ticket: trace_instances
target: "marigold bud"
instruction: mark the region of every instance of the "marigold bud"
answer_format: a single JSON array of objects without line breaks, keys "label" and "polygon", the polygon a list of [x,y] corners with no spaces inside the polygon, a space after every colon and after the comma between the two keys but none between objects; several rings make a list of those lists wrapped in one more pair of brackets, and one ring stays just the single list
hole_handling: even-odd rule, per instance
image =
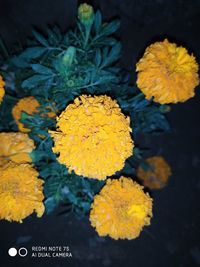
[{"label": "marigold bud", "polygon": [[85,3],[83,4],[81,4],[78,9],[78,17],[80,21],[83,25],[88,26],[92,25],[92,24],[94,20],[94,12],[93,7]]},{"label": "marigold bud", "polygon": [[68,66],[68,67],[71,66],[75,57],[76,52],[76,48],[72,46],[69,46],[64,55],[62,59],[62,63],[64,63],[65,67]]}]

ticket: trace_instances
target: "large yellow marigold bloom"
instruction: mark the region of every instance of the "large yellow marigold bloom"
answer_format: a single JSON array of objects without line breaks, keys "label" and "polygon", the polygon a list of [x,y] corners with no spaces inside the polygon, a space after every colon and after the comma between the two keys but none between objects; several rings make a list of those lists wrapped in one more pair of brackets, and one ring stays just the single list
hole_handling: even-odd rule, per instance
[{"label": "large yellow marigold bloom", "polygon": [[2,77],[0,74],[0,103],[1,103],[3,98],[5,94],[4,85],[5,87],[5,82],[4,82]]},{"label": "large yellow marigold bloom", "polygon": [[117,103],[108,96],[97,96],[93,97],[84,95],[75,99],[74,103],[69,105],[61,114],[57,120],[57,132],[51,131],[51,134],[54,139],[55,143],[53,150],[55,153],[59,153],[59,159],[60,163],[64,164],[68,167],[70,171],[74,170],[77,175],[81,175],[92,178],[103,180],[112,175],[123,168],[125,160],[132,155],[133,146],[133,142],[130,135],[131,130],[130,126],[130,120],[123,115]]},{"label": "large yellow marigold bloom", "polygon": [[150,224],[150,220],[152,216],[152,200],[148,194],[148,193],[145,194],[142,186],[133,181],[129,178],[122,177],[118,180],[114,180],[108,179],[106,184],[103,188],[98,195],[95,196],[94,201],[91,207],[90,219],[92,226],[96,228],[96,230],[100,236],[104,236],[108,235],[115,239],[133,239],[138,237],[144,226]]},{"label": "large yellow marigold bloom", "polygon": [[42,192],[43,188],[42,186],[43,182],[41,179],[38,179],[38,172],[29,164],[18,164],[11,162],[5,166],[0,168],[0,219],[4,219],[10,221],[16,221],[21,223],[24,218],[25,218],[34,212],[36,212],[38,217],[42,216],[44,212],[44,208],[43,201],[44,197]]},{"label": "large yellow marigold bloom", "polygon": [[158,189],[162,188],[167,184],[169,177],[171,174],[171,169],[170,167],[163,157],[159,156],[155,156],[147,159],[146,158],[146,162],[144,165],[140,165],[138,169],[137,170],[137,175],[139,179],[143,182],[143,185],[151,189]]},{"label": "large yellow marigold bloom", "polygon": [[1,139],[0,146],[0,161],[2,162],[3,158],[5,160],[10,160],[17,163],[22,163],[31,162],[32,160],[30,156],[30,154],[35,147],[34,144],[33,140],[30,139],[27,134],[18,132],[4,132],[0,133],[0,141]]},{"label": "large yellow marigold bloom", "polygon": [[149,46],[146,50],[143,56],[139,61],[136,66],[136,70],[138,72],[137,84],[148,100],[153,97],[155,102],[158,102],[162,104],[172,103],[183,102],[194,96],[194,91],[195,87],[199,84],[198,69],[198,65],[193,55],[189,55],[188,51],[183,47],[179,47],[175,44],[170,42],[166,39],[162,42],[157,42]]}]

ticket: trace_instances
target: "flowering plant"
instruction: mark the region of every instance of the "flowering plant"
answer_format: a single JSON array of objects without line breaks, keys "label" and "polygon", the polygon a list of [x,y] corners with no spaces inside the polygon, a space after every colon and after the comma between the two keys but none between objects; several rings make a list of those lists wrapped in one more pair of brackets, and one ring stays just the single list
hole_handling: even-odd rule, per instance
[{"label": "flowering plant", "polygon": [[[171,109],[167,104],[186,100],[194,95],[194,88],[200,83],[197,73],[198,67],[194,56],[190,56],[185,48],[179,48],[166,40],[152,45],[146,51],[143,57],[138,63],[136,69],[138,73],[137,85],[130,82],[129,73],[120,67],[121,45],[115,35],[120,25],[119,20],[114,20],[109,23],[102,22],[102,16],[100,11],[94,12],[93,8],[85,3],[78,7],[78,17],[75,29],[62,34],[58,27],[48,28],[47,33],[43,35],[37,31],[33,31],[34,38],[29,43],[28,47],[23,50],[18,49],[9,57],[4,58],[2,53],[0,89],[0,130],[5,136],[7,132],[22,132],[35,142],[32,146],[33,151],[25,150],[29,152],[28,157],[32,159],[24,165],[19,161],[13,164],[11,155],[6,151],[19,145],[13,144],[14,139],[0,147],[0,155],[8,154],[9,158],[2,157],[0,168],[4,168],[1,175],[0,187],[3,192],[4,184],[9,184],[6,191],[15,201],[15,194],[10,177],[13,168],[19,171],[24,168],[29,172],[35,174],[29,179],[35,179],[35,183],[39,183],[40,216],[43,214],[42,205],[43,196],[41,190],[42,183],[40,179],[44,180],[45,210],[47,214],[53,211],[62,202],[64,209],[64,213],[73,212],[80,217],[89,213],[92,204],[90,219],[92,224],[100,235],[109,235],[114,238],[134,238],[138,236],[143,226],[148,225],[152,216],[152,199],[143,192],[143,187],[126,177],[136,177],[137,173],[141,181],[156,173],[148,160],[145,162],[140,135],[146,134],[157,134],[171,130],[164,114]],[[33,212],[34,207],[16,215],[19,207],[14,206],[12,215],[12,208],[0,210],[1,218],[20,221]],[[28,175],[20,173],[21,178],[19,188],[23,188],[23,180],[29,185]],[[30,191],[27,186],[23,192],[30,200]],[[171,173],[167,166],[167,173],[164,178],[165,183]],[[2,194],[1,202],[5,201]],[[31,191],[31,195],[38,194]],[[129,224],[125,228],[126,220]],[[139,165],[139,171],[135,172]],[[38,174],[40,178],[36,181]],[[24,207],[28,206],[27,202]]]}]

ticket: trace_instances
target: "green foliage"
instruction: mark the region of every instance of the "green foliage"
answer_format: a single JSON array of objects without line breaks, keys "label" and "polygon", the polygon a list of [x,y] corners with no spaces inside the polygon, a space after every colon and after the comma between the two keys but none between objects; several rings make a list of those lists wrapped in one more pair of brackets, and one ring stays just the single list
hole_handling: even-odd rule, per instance
[{"label": "green foliage", "polygon": [[[38,32],[34,31],[33,32],[35,38],[27,49],[17,56],[14,56],[11,61],[13,65],[13,68],[18,67],[18,72],[16,72],[16,79],[20,81],[21,88],[31,95],[38,97],[43,97],[48,94],[49,99],[53,101],[61,108],[65,107],[68,102],[75,96],[85,93],[96,94],[100,92],[106,92],[110,91],[109,86],[119,83],[122,78],[120,72],[120,68],[113,67],[112,65],[119,60],[121,53],[121,44],[114,38],[110,36],[119,28],[119,21],[114,21],[107,24],[102,24],[99,10],[95,16],[94,24],[87,39],[85,27],[77,21],[77,28],[73,31],[69,31],[63,35],[57,27],[47,28],[47,35],[44,36]],[[65,94],[65,98],[61,97]]]},{"label": "green foliage", "polygon": [[55,206],[59,206],[57,205],[63,202],[68,211],[73,211],[79,216],[81,216],[88,213],[94,196],[100,189],[103,186],[104,182],[96,181],[97,180],[92,181],[82,177],[79,177],[73,173],[71,174],[68,173],[66,167],[56,162],[54,162],[43,168],[40,174],[46,180],[45,185],[45,189],[46,199],[45,204],[47,213],[51,212]]},{"label": "green foliage", "polygon": [[[22,112],[21,121],[30,130],[30,136],[35,142],[36,148],[31,155],[34,163],[41,176],[46,182],[44,187],[46,212],[49,213],[60,204],[64,205],[66,212],[73,211],[80,217],[88,212],[94,196],[105,183],[95,180],[84,178],[68,172],[67,168],[57,162],[56,156],[52,151],[53,142],[49,134],[48,129],[55,129],[56,120],[42,115],[50,110],[59,113],[77,96],[84,94],[98,95],[106,94],[117,100],[123,112],[131,118],[131,126],[133,130],[133,139],[139,133],[156,133],[169,130],[169,126],[164,114],[168,111],[167,106],[161,106],[145,99],[143,94],[139,92],[137,88],[129,84],[128,74],[118,65],[121,54],[121,43],[116,39],[114,34],[119,29],[120,23],[118,19],[108,23],[102,23],[101,11],[97,11],[92,19],[93,23],[89,26],[77,21],[77,27],[73,30],[69,30],[66,34],[61,33],[58,27],[48,28],[45,35],[33,30],[34,38],[26,49],[9,57],[8,51],[5,57],[7,66],[4,72],[2,67],[2,73],[7,82],[6,95],[0,109],[1,120],[0,125],[0,131],[16,131],[17,127],[11,115],[12,108],[21,97],[33,95],[41,104],[40,112],[31,116]],[[124,169],[114,175],[118,177],[122,175],[133,176],[137,165],[142,159],[142,149],[135,147],[133,156],[127,160]]]}]

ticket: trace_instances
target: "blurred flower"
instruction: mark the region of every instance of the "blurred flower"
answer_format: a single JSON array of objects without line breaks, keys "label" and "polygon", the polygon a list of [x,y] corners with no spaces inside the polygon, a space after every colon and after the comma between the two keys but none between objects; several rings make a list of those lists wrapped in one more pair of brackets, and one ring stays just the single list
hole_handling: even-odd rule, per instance
[{"label": "blurred flower", "polygon": [[[23,123],[20,122],[21,116],[23,111],[29,115],[31,115],[35,113],[39,113],[40,112],[39,107],[40,109],[40,105],[38,101],[32,96],[29,97],[26,97],[19,100],[17,104],[13,107],[12,114],[18,126],[18,129],[22,132],[30,132],[30,129],[24,127]],[[48,117],[50,117],[51,118],[56,116],[55,112],[51,111],[46,113]],[[43,116],[46,114],[42,114]]]},{"label": "blurred flower", "polygon": [[166,39],[162,42],[157,42],[149,46],[146,50],[143,57],[139,61],[136,66],[136,70],[138,72],[137,84],[148,100],[153,97],[155,102],[159,102],[161,104],[183,102],[194,96],[194,91],[195,87],[199,84],[198,69],[198,65],[193,55],[189,55],[187,50],[183,47],[179,47],[175,44],[170,42]]},{"label": "blurred flower", "polygon": [[0,74],[0,103],[1,103],[3,98],[5,94],[4,85],[5,87],[5,82],[4,82],[2,77]]},{"label": "blurred flower", "polygon": [[36,212],[38,217],[42,216],[44,212],[44,208],[43,201],[44,197],[42,192],[43,188],[42,186],[43,182],[41,179],[38,179],[38,173],[31,165],[27,164],[18,164],[10,162],[5,166],[0,168],[0,219],[4,219],[10,221],[16,221],[21,223],[24,218],[25,218],[34,212]]},{"label": "blurred flower", "polygon": [[146,163],[141,164],[137,170],[137,175],[139,179],[143,182],[143,185],[151,189],[159,189],[163,187],[167,184],[169,177],[171,174],[171,169],[170,167],[163,157],[159,156],[149,157],[145,162]]},{"label": "blurred flower", "polygon": [[86,26],[90,26],[93,23],[94,19],[94,12],[93,7],[85,3],[83,4],[81,4],[78,9],[78,17],[81,23]]},{"label": "blurred flower", "polygon": [[0,138],[1,142],[0,143],[0,160],[2,163],[2,158],[4,158],[4,160],[10,160],[17,163],[22,163],[31,162],[32,160],[30,156],[30,154],[35,147],[34,144],[33,140],[30,139],[27,134],[18,132],[3,132],[1,133],[0,134]]},{"label": "blurred flower", "polygon": [[133,239],[138,237],[144,226],[150,224],[150,220],[152,216],[152,200],[148,194],[148,193],[145,194],[142,186],[133,181],[129,178],[122,177],[118,180],[114,180],[108,179],[106,184],[103,188],[98,195],[95,196],[94,201],[91,208],[90,217],[91,225],[96,228],[96,230],[100,236],[104,236],[108,235],[115,239]]},{"label": "blurred flower", "polygon": [[131,130],[130,125],[130,120],[123,115],[117,103],[108,96],[97,96],[93,97],[84,95],[75,99],[74,103],[69,105],[61,114],[57,119],[57,132],[51,131],[50,132],[55,142],[53,150],[55,153],[59,153],[59,159],[60,163],[64,164],[68,167],[70,171],[74,170],[77,175],[81,175],[102,180],[106,179],[106,177],[112,175],[123,168],[125,160],[132,155],[133,146],[133,142],[130,135]]}]

